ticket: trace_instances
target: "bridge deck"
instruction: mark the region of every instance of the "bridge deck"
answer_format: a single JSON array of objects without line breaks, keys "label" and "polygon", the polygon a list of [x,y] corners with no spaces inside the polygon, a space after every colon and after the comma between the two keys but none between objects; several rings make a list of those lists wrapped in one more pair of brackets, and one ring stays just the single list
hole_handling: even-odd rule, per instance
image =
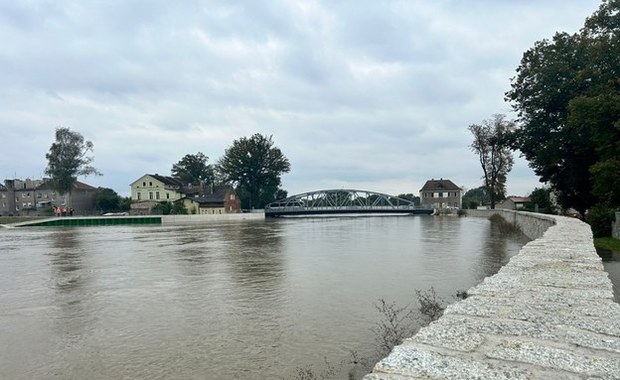
[{"label": "bridge deck", "polygon": [[344,214],[401,214],[428,215],[432,214],[435,210],[426,208],[396,207],[376,207],[372,208],[352,207],[333,207],[329,208],[325,207],[306,208],[302,207],[271,207],[265,209],[265,217],[295,216],[331,215]]}]

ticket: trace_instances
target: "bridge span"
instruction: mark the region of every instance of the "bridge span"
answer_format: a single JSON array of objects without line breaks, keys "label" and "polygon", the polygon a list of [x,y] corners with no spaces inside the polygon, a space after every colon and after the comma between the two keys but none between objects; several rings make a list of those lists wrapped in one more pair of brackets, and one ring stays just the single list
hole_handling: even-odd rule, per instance
[{"label": "bridge span", "polygon": [[273,202],[265,207],[265,217],[317,215],[344,214],[421,214],[428,215],[433,213],[434,209],[415,205],[412,201],[388,194],[373,192],[365,190],[345,189],[330,189],[303,193]]}]

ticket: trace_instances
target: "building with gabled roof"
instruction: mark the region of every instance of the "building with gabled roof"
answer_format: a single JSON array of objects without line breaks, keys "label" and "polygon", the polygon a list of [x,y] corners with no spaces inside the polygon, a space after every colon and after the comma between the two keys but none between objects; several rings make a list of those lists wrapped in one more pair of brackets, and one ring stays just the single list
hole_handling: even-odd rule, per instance
[{"label": "building with gabled roof", "polygon": [[182,202],[190,213],[213,214],[240,212],[240,202],[233,187],[228,185],[216,186],[205,188],[199,185],[187,184],[177,178],[155,174],[145,174],[131,184],[131,214],[136,215],[147,215],[152,213],[153,209],[161,202]]},{"label": "building with gabled roof", "polygon": [[427,181],[420,190],[420,200],[422,205],[439,209],[457,209],[461,208],[462,198],[462,189],[451,181],[452,180],[440,178],[439,180],[432,179]]},{"label": "building with gabled roof", "polygon": [[530,197],[514,196],[510,196],[505,199],[497,204],[495,208],[500,209],[519,210],[524,208],[530,201]]},{"label": "building with gabled roof", "polygon": [[207,189],[207,192],[194,196],[187,197],[177,202],[183,202],[185,207],[190,213],[203,214],[215,214],[236,213],[241,212],[241,203],[233,187],[229,185],[222,185],[218,186],[213,186]]},{"label": "building with gabled roof", "polygon": [[39,215],[46,214],[53,207],[58,207],[73,208],[76,215],[91,215],[95,210],[95,199],[98,189],[85,183],[78,181],[74,182],[74,187],[71,193],[60,195],[52,188],[51,182],[48,178],[31,180],[11,179],[5,180],[5,186],[0,187],[0,215]]}]

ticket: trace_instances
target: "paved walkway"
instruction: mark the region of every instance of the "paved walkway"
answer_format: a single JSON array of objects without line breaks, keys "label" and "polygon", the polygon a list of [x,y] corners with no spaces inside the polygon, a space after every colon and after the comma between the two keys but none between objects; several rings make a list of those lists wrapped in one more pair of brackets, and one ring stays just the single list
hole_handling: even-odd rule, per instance
[{"label": "paved walkway", "polygon": [[593,246],[591,230],[588,225],[575,219],[557,217],[555,225],[549,227],[542,237],[529,243],[498,273],[468,291],[469,297],[448,307],[442,317],[393,350],[391,354],[376,365],[372,373],[363,380],[454,379],[620,379],[620,304],[614,303],[612,285]]}]

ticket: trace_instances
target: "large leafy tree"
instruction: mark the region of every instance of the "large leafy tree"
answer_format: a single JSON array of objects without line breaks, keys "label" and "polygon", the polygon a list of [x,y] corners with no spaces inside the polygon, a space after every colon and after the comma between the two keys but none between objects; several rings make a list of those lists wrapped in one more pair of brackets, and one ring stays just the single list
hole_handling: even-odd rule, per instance
[{"label": "large leafy tree", "polygon": [[473,124],[468,127],[474,138],[470,146],[473,152],[477,154],[483,171],[483,177],[485,188],[489,191],[491,209],[494,209],[496,201],[504,198],[505,194],[507,175],[512,168],[514,162],[511,150],[507,144],[506,138],[514,128],[514,122],[506,120],[505,115],[497,114],[490,119],[485,120],[480,124]]},{"label": "large leafy tree", "polygon": [[62,127],[58,127],[55,133],[55,140],[46,156],[48,163],[45,173],[50,177],[52,188],[61,195],[71,193],[76,181],[79,176],[96,175],[101,175],[91,164],[93,160],[93,156],[88,156],[88,153],[93,151],[93,143],[85,139],[80,133],[72,131],[68,128]]},{"label": "large leafy tree", "polygon": [[467,191],[463,196],[462,200],[463,208],[475,209],[479,206],[490,203],[490,196],[488,191],[485,186],[479,186],[481,187],[474,188]]},{"label": "large leafy tree", "polygon": [[550,40],[546,39],[535,43],[534,47],[525,52],[511,84],[512,88],[506,95],[519,117],[519,125],[511,140],[512,147],[521,151],[541,180],[550,184],[558,196],[559,203],[565,208],[572,207],[582,212],[597,204],[620,205],[620,188],[618,182],[620,168],[620,58],[620,0],[605,0],[594,14],[587,19],[581,31],[574,34],[558,33]]},{"label": "large leafy tree", "polygon": [[97,209],[102,213],[121,210],[122,199],[113,189],[107,188],[99,187],[95,196],[95,204]]},{"label": "large leafy tree", "polygon": [[213,183],[214,180],[213,167],[208,164],[208,157],[199,151],[197,154],[187,154],[177,163],[173,164],[171,172],[172,176],[186,183],[199,184],[203,185],[206,184]]},{"label": "large leafy tree", "polygon": [[552,201],[550,188],[535,188],[529,196],[530,202],[526,205],[526,209],[532,211],[548,214],[556,214],[556,207]]},{"label": "large leafy tree", "polygon": [[281,175],[290,171],[290,164],[279,148],[275,147],[272,136],[264,136],[260,134],[255,134],[249,138],[244,137],[234,141],[232,145],[226,150],[224,155],[218,162],[216,168],[222,180],[236,185],[238,194],[244,208],[261,208],[283,194],[280,188],[281,182]]}]

